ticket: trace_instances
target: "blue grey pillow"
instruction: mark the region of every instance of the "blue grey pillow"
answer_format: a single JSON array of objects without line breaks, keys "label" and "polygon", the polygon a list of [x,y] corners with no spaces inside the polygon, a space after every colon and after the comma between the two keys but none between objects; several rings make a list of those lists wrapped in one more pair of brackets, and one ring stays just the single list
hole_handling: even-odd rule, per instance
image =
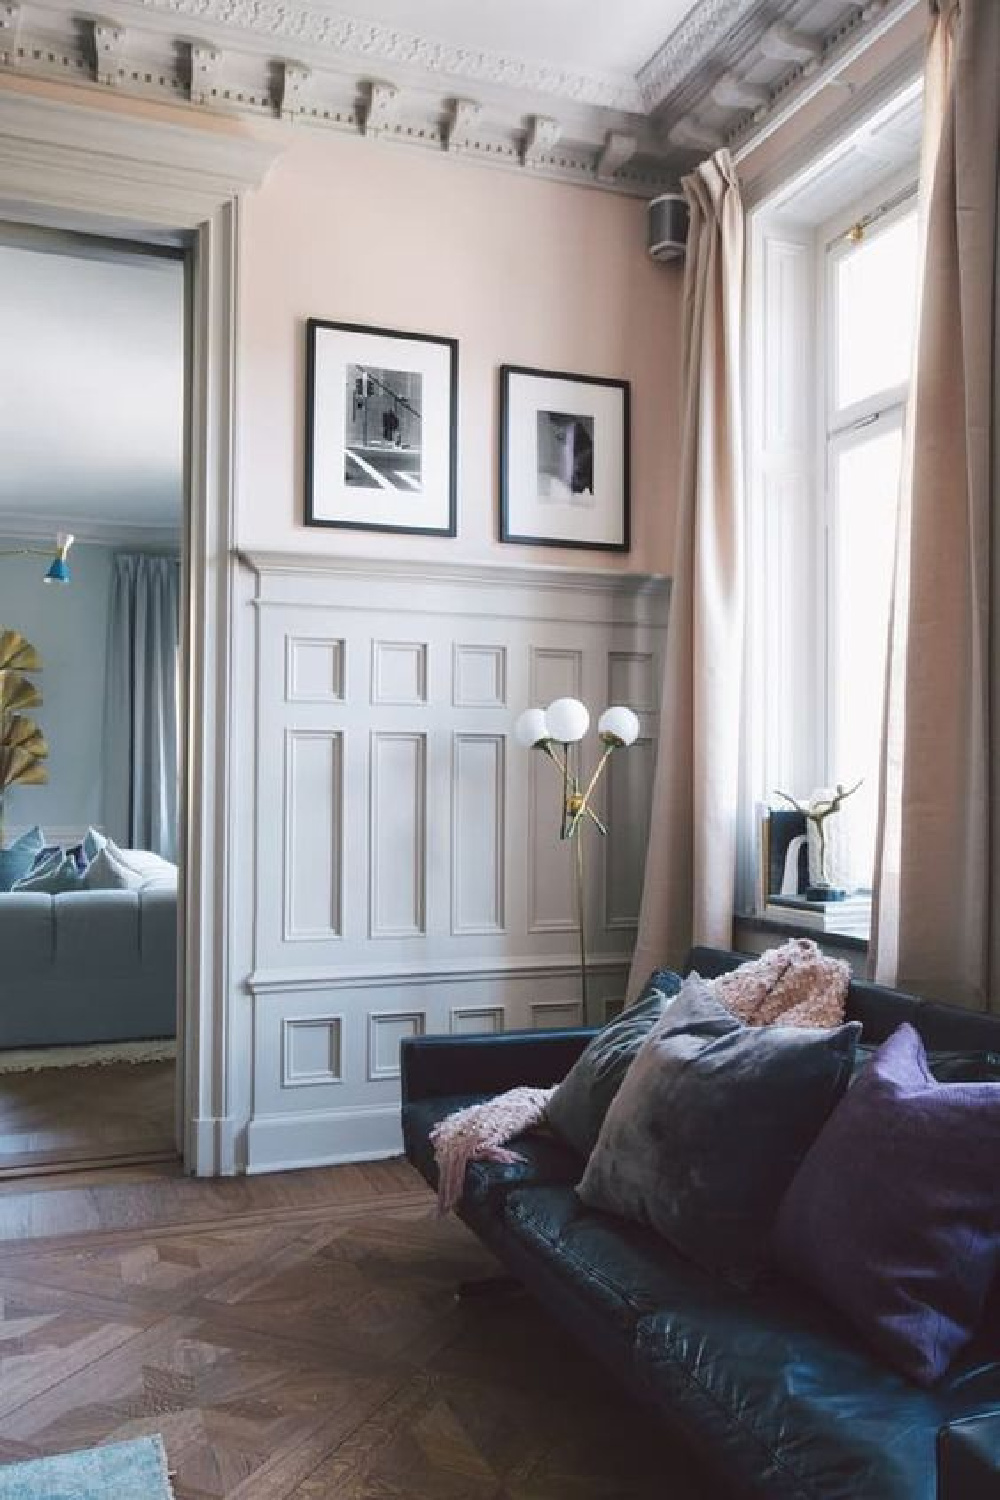
[{"label": "blue grey pillow", "polygon": [[82,874],[75,859],[71,853],[60,851],[60,854],[37,870],[33,870],[23,879],[17,882],[14,889],[18,891],[53,895],[83,889]]},{"label": "blue grey pillow", "polygon": [[584,1157],[589,1156],[596,1143],[607,1112],[630,1066],[653,1027],[661,1018],[668,1003],[679,991],[683,982],[681,976],[669,970],[655,970],[638,999],[598,1032],[551,1097],[546,1111],[548,1122],[557,1134]]},{"label": "blue grey pillow", "polygon": [[578,1190],[583,1203],[650,1225],[692,1261],[746,1285],[764,1266],[779,1205],[798,1167],[849,1082],[861,1026],[857,1021],[830,1029],[779,1026],[747,1027],[715,998],[704,981],[693,974],[644,1043],[609,1110]]},{"label": "blue grey pillow", "polygon": [[10,890],[14,884],[28,874],[36,857],[45,846],[44,835],[37,825],[23,834],[6,848],[0,849],[0,890]]},{"label": "blue grey pillow", "polygon": [[87,830],[81,845],[86,864],[90,864],[103,847],[109,842],[101,832],[90,825]]}]

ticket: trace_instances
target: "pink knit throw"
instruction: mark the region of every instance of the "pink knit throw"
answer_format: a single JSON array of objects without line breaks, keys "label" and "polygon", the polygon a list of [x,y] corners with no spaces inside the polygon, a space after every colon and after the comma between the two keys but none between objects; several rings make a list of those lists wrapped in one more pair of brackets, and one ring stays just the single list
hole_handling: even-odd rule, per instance
[{"label": "pink knit throw", "polygon": [[844,1021],[850,974],[849,966],[844,962],[824,955],[812,939],[795,938],[711,982],[715,997],[744,1022],[752,1026],[772,1024],[807,1027],[835,1027]]},{"label": "pink knit throw", "polygon": [[460,1110],[446,1117],[433,1128],[430,1134],[438,1168],[438,1207],[441,1214],[449,1212],[461,1198],[467,1165],[472,1159],[511,1164],[525,1160],[520,1154],[507,1148],[506,1143],[542,1121],[546,1104],[554,1092],[552,1088],[518,1087],[496,1097]]}]

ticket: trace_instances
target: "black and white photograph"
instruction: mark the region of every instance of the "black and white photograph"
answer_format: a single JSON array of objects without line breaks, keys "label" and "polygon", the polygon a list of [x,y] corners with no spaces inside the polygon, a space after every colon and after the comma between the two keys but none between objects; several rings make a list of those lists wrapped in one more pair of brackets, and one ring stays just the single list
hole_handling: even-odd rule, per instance
[{"label": "black and white photograph", "polygon": [[630,384],[625,380],[505,365],[501,369],[499,457],[500,489],[499,540],[531,545],[629,551],[630,421]]},{"label": "black and white photograph", "polygon": [[350,486],[392,488],[418,492],[421,487],[421,400],[422,376],[418,372],[379,368],[350,364],[347,369],[346,412],[345,483]]},{"label": "black and white photograph", "polygon": [[568,501],[577,504],[592,504],[594,489],[594,419],[589,416],[541,410],[537,413],[538,491],[539,499]]},{"label": "black and white photograph", "polygon": [[305,469],[305,521],[307,525],[454,536],[456,532],[457,455],[457,341],[444,337],[313,319],[307,321],[307,419]]}]

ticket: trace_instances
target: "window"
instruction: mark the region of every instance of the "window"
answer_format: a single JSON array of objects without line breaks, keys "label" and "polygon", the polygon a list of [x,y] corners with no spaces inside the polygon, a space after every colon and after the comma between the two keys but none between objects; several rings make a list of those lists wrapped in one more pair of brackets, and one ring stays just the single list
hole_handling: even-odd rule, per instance
[{"label": "window", "polygon": [[825,620],[821,632],[826,704],[825,780],[828,785],[863,783],[841,813],[844,873],[852,885],[869,887],[874,864],[881,717],[904,422],[917,306],[918,243],[916,206],[911,194],[891,212],[879,212],[865,229],[855,228],[824,245],[825,274],[818,279],[827,303],[822,324],[828,332],[821,354],[825,370],[826,404],[825,443],[822,466],[825,495]]},{"label": "window", "polygon": [[[848,197],[857,157],[824,180],[814,173],[788,185],[752,213],[750,237],[747,366],[748,371],[749,615],[743,793],[744,835],[738,900],[742,909],[761,908],[756,809],[761,802],[780,807],[779,791],[805,801],[817,789],[862,783],[826,831],[831,837],[834,876],[854,890],[870,888],[873,876],[882,712],[898,491],[916,316],[919,255],[914,163],[862,201]],[[919,96],[908,105],[919,125]]]}]

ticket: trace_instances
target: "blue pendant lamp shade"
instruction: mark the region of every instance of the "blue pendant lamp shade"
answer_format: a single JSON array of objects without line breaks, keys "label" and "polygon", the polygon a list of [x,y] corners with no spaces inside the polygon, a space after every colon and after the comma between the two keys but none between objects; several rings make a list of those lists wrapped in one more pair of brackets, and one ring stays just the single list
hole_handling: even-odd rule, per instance
[{"label": "blue pendant lamp shade", "polygon": [[68,584],[71,579],[71,575],[66,558],[74,539],[72,534],[60,533],[57,536],[57,553],[46,572],[43,582],[52,583]]}]

